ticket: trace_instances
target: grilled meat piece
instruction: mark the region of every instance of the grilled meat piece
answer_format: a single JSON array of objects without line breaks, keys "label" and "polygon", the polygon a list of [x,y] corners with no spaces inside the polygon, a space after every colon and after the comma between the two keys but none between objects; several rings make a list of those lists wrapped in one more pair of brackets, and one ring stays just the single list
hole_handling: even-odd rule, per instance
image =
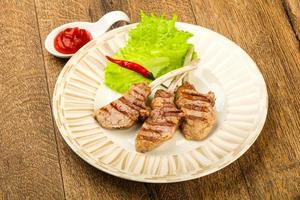
[{"label": "grilled meat piece", "polygon": [[138,84],[134,84],[128,91],[128,92],[118,99],[103,107],[97,110],[94,114],[95,118],[103,128],[112,129],[120,129],[132,127],[139,119],[145,119],[149,115],[149,111],[147,108],[145,103],[147,99],[151,92],[151,88],[145,83],[140,83]]},{"label": "grilled meat piece", "polygon": [[209,92],[206,94],[202,94],[197,91],[194,86],[187,82],[186,82],[176,90],[176,100],[175,102],[178,108],[180,108],[184,114],[183,122],[181,125],[181,129],[186,139],[195,140],[201,140],[207,137],[210,132],[214,126],[216,122],[216,114],[213,108],[215,101],[215,96],[213,92]]},{"label": "grilled meat piece", "polygon": [[155,94],[154,98],[151,103],[152,110],[149,116],[142,126],[141,129],[136,138],[136,150],[139,152],[146,152],[151,150],[157,147],[165,141],[171,139],[178,126],[181,118],[183,116],[181,110],[177,109],[174,103],[174,94],[163,90],[158,90]]}]

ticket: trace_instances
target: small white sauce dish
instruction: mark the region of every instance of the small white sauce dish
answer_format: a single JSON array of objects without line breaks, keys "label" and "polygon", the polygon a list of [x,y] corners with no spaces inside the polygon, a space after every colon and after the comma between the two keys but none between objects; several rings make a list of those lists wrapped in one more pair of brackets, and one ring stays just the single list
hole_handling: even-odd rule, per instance
[{"label": "small white sauce dish", "polygon": [[57,51],[54,46],[54,40],[55,38],[59,33],[67,28],[72,28],[77,27],[83,29],[85,29],[91,33],[93,39],[104,33],[109,30],[110,27],[114,24],[119,21],[124,21],[130,24],[130,20],[126,13],[125,13],[121,11],[113,11],[108,13],[101,17],[98,21],[93,23],[89,22],[75,22],[64,24],[54,29],[50,32],[46,38],[45,43],[45,47],[48,52],[53,55],[57,57],[64,58],[69,58],[74,55],[72,54],[64,54]]}]

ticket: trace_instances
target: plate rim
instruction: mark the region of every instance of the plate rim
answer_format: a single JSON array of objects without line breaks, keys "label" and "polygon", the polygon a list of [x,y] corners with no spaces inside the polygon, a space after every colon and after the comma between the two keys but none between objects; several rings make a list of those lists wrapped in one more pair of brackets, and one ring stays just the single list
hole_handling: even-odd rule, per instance
[{"label": "plate rim", "polygon": [[62,134],[66,130],[63,130],[62,126],[58,126],[58,122],[57,109],[55,105],[55,101],[57,98],[58,83],[63,79],[65,73],[72,67],[71,63],[76,59],[77,55],[81,53],[87,49],[95,43],[98,39],[107,35],[108,34],[112,34],[126,28],[131,28],[137,25],[138,23],[131,24],[127,25],[114,29],[99,36],[95,38],[84,46],[72,56],[64,66],[59,75],[56,81],[55,86],[53,91],[52,102],[52,110],[55,122],[58,128],[60,134],[68,145],[72,150],[78,156],[86,162],[96,168],[104,172],[114,176],[128,180],[139,182],[148,183],[170,183],[181,182],[195,179],[206,176],[213,173],[218,171],[226,167],[234,162],[240,158],[254,143],[258,137],[261,133],[264,126],[267,118],[268,108],[268,93],[266,83],[264,78],[260,70],[257,65],[248,53],[244,49],[234,42],[228,38],[223,35],[212,30],[198,25],[181,22],[176,22],[176,26],[178,25],[182,27],[187,26],[191,26],[195,28],[200,28],[213,33],[233,44],[241,50],[249,59],[257,71],[259,76],[259,80],[261,83],[261,87],[263,91],[264,105],[262,105],[262,111],[261,115],[260,120],[257,125],[255,137],[250,137],[251,141],[249,142],[246,141],[250,139],[248,137],[243,143],[239,144],[242,145],[247,142],[248,145],[243,148],[228,162],[220,167],[215,167],[200,173],[191,175],[186,177],[181,177],[178,179],[169,179],[161,178],[151,179],[143,177],[135,176],[130,175],[125,173],[121,174],[113,170],[107,169],[101,165],[97,165],[89,159],[79,153],[78,148],[70,142],[66,135]]}]

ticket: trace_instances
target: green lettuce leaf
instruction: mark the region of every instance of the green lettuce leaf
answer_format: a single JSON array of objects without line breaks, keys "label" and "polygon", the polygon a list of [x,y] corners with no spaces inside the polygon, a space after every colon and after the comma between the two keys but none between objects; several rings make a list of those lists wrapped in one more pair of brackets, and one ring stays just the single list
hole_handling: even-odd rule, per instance
[{"label": "green lettuce leaf", "polygon": [[[169,20],[164,17],[158,17],[152,14],[148,16],[141,11],[141,21],[137,27],[129,32],[129,39],[126,46],[118,51],[114,56],[114,58],[121,59],[138,63],[146,68],[153,73],[154,77],[156,78],[172,70],[182,67],[186,53],[193,45],[186,42],[192,35],[191,33],[183,31],[177,30],[175,26],[176,16]],[[113,63],[109,62],[105,70],[105,84],[112,89],[118,92],[123,93],[127,91],[132,84],[142,82],[152,82],[150,80],[133,71],[123,68]]]}]

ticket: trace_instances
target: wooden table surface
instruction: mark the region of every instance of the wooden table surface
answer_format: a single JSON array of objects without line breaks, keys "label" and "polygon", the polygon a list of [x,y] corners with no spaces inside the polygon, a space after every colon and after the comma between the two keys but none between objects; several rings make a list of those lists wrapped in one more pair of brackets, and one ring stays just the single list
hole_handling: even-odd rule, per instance
[{"label": "wooden table surface", "polygon": [[[178,1],[168,0],[158,1],[142,0],[115,0],[111,1],[89,0],[1,0],[0,5],[0,89],[1,93],[0,104],[0,199],[300,199],[300,54],[300,0],[182,0]],[[256,62],[266,80],[269,96],[269,112],[263,131],[253,146],[238,160],[224,169],[208,176],[191,181],[169,184],[147,184],[129,181],[111,176],[94,168],[75,155],[63,140],[55,125],[51,109],[51,100],[56,79],[67,60],[52,57],[44,48],[44,40],[49,31],[61,24],[74,21],[95,21],[110,10],[124,10],[134,22],[139,21],[139,13],[141,9],[148,13],[165,14],[169,16],[176,12],[178,20],[203,26],[223,34],[245,49]]]}]

